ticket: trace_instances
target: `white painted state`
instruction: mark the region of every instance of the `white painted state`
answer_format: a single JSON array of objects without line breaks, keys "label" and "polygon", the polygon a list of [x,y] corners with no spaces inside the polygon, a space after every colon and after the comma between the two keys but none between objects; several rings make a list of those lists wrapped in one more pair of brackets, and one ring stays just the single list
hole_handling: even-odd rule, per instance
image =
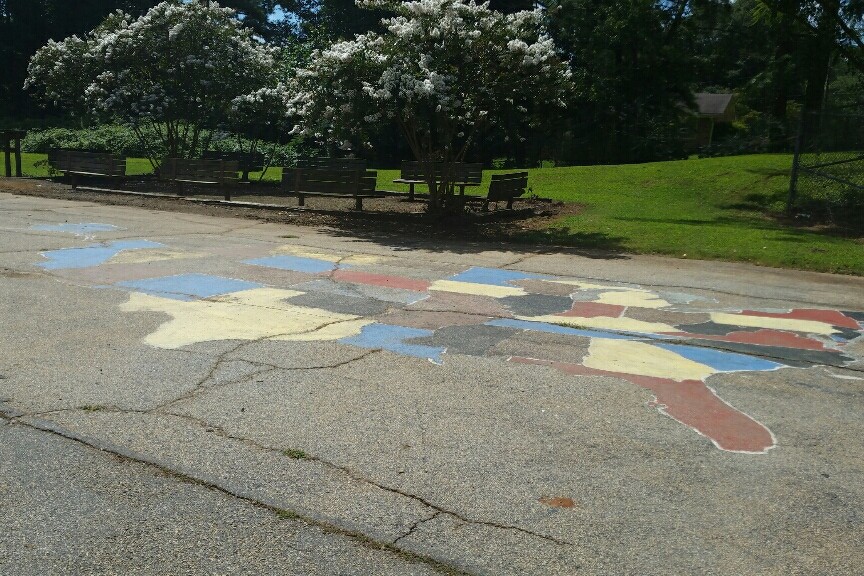
[{"label": "white painted state", "polygon": [[346,256],[330,253],[311,251],[303,247],[288,245],[277,247],[273,252],[274,255],[291,255],[301,257],[321,260],[329,262],[344,264],[375,264],[388,259],[385,257],[367,254],[354,254]]},{"label": "white painted state", "polygon": [[839,332],[829,324],[819,321],[746,315],[721,312],[712,312],[710,316],[712,321],[719,324],[780,330],[799,332],[811,334],[829,335]]},{"label": "white painted state", "polygon": [[437,280],[430,285],[429,291],[440,291],[500,298],[512,296],[523,296],[528,293],[522,288],[518,287],[510,287],[487,284],[476,283],[447,280]]},{"label": "white painted state", "polygon": [[518,319],[523,320],[563,325],[575,328],[589,328],[619,332],[654,333],[673,332],[678,330],[669,324],[643,321],[626,317],[587,317],[571,316],[544,315],[540,316],[517,316]]},{"label": "white painted state", "polygon": [[656,294],[651,292],[639,290],[628,290],[624,291],[613,291],[601,293],[593,302],[597,303],[640,308],[657,309],[671,307],[670,303]]},{"label": "white painted state", "polygon": [[154,249],[126,250],[118,253],[107,261],[108,264],[135,264],[159,261],[199,258],[204,256],[203,254],[184,252],[175,250],[161,249]]}]

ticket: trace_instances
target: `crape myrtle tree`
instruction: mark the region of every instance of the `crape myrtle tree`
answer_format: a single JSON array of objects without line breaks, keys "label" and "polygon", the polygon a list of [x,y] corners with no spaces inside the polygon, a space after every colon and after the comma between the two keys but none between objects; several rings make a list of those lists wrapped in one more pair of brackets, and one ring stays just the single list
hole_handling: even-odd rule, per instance
[{"label": "crape myrtle tree", "polygon": [[538,110],[547,113],[564,106],[570,84],[570,69],[558,59],[552,40],[544,32],[539,11],[521,11],[506,16],[472,0],[422,0],[403,2],[388,0],[362,0],[358,6],[389,11],[395,15],[382,21],[385,32],[362,34],[313,53],[308,65],[295,71],[288,111],[301,119],[295,130],[321,141],[350,142],[356,150],[368,142],[368,136],[383,125],[397,125],[423,169],[430,191],[429,212],[451,213],[461,209],[461,199],[454,194],[453,166],[464,159],[467,149],[480,132],[495,128],[508,115],[539,116]]},{"label": "crape myrtle tree", "polygon": [[[60,42],[49,42],[31,58],[26,86],[44,100],[80,109],[100,119],[129,124],[141,140],[155,168],[161,153],[174,157],[190,157],[199,151],[204,130],[221,123],[269,95],[264,89],[280,90],[274,49],[265,46],[237,19],[233,10],[221,7],[216,3],[183,3],[175,0],[162,2],[137,19],[116,11],[83,39],[73,36]],[[158,142],[147,141],[147,134],[157,134]]]}]

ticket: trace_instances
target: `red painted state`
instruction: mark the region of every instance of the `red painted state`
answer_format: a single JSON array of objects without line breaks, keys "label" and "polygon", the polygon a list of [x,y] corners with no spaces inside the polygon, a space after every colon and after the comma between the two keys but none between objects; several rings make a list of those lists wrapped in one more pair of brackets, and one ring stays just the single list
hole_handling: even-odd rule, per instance
[{"label": "red painted state", "polygon": [[732,332],[726,335],[694,334],[683,332],[663,332],[662,334],[698,339],[732,342],[768,346],[776,346],[799,349],[826,350],[822,342],[813,339],[800,336],[794,333],[776,330],[761,329],[756,331],[746,331]]},{"label": "red painted state", "polygon": [[622,373],[589,368],[582,365],[518,357],[512,357],[511,361],[520,363],[549,366],[567,374],[607,376],[620,378],[652,391],[657,399],[654,403],[661,411],[712,440],[721,449],[729,451],[762,453],[776,445],[771,432],[763,425],[721,400],[704,382],[697,380],[676,381],[668,379]]},{"label": "red painted state", "polygon": [[851,318],[836,310],[820,309],[793,309],[787,313],[773,313],[748,310],[741,311],[741,315],[748,316],[753,316],[818,321],[835,326],[854,329],[858,330],[860,327],[855,319]]},{"label": "red painted state", "polygon": [[611,317],[616,318],[621,316],[626,309],[624,306],[590,302],[574,302],[570,311],[559,314],[559,316],[588,318],[601,317]]},{"label": "red painted state", "polygon": [[405,277],[382,275],[350,270],[345,270],[337,269],[332,274],[333,279],[339,281],[379,286],[382,287],[403,289],[422,292],[427,291],[430,285],[428,281],[413,279]]}]

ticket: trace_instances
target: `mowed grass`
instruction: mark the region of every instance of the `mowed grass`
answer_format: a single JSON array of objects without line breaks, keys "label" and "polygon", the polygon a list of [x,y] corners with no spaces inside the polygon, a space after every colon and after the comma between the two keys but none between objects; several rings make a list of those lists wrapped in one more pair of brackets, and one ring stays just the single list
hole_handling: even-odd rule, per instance
[{"label": "mowed grass", "polygon": [[[529,186],[537,196],[584,205],[579,215],[563,217],[544,230],[524,233],[522,238],[529,241],[648,254],[659,254],[691,259],[742,261],[769,266],[851,274],[864,275],[864,238],[845,236],[832,229],[789,224],[780,217],[785,206],[792,160],[791,155],[776,154],[697,159],[629,165],[529,169]],[[396,177],[399,171],[379,171],[379,188]],[[485,185],[470,192],[485,194],[491,174],[505,171],[484,171]]]},{"label": "mowed grass", "polygon": [[[524,241],[637,253],[661,254],[684,258],[752,262],[760,265],[864,275],[864,238],[840,234],[829,227],[810,227],[791,225],[780,218],[788,187],[791,155],[749,155],[742,156],[614,166],[595,166],[529,169],[529,186],[536,196],[583,205],[579,215],[562,217],[545,229],[521,233],[519,239]],[[47,167],[37,165],[46,155],[24,154],[24,173],[35,176],[48,176]],[[399,174],[398,170],[378,170],[378,188],[406,192],[408,187],[391,183]],[[127,162],[129,174],[143,174],[152,171],[147,160],[130,158]],[[485,194],[491,174],[508,171],[484,171],[484,184],[468,191],[473,194]],[[279,180],[282,169],[268,170],[264,180]]]}]

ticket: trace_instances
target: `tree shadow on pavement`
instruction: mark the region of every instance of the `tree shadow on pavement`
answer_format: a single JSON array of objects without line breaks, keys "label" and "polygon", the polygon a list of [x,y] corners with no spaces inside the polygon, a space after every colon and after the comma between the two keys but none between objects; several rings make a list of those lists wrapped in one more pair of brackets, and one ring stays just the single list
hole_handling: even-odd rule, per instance
[{"label": "tree shadow on pavement", "polygon": [[628,259],[622,243],[623,239],[602,233],[570,232],[566,227],[549,227],[554,218],[536,216],[531,210],[518,210],[477,215],[448,221],[435,220],[424,214],[384,212],[329,212],[322,232],[338,237],[353,237],[405,250],[419,248],[426,250],[462,253],[474,253],[492,250],[508,250],[538,254],[567,254],[596,259]]}]

